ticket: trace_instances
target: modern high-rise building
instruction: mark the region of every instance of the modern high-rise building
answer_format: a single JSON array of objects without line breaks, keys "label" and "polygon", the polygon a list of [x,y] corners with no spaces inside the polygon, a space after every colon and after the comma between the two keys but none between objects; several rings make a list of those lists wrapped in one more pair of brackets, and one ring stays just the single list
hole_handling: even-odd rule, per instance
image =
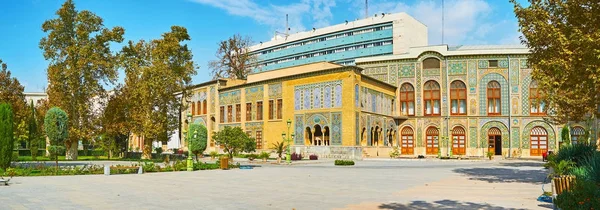
[{"label": "modern high-rise building", "polygon": [[382,14],[365,19],[350,21],[327,27],[286,35],[276,35],[271,41],[263,42],[250,47],[251,53],[256,55],[258,59],[258,66],[253,73],[261,72],[322,61],[332,62],[343,65],[354,65],[355,59],[359,58],[384,55],[400,54],[406,52],[411,47],[427,45],[427,27],[412,17],[404,13]]}]

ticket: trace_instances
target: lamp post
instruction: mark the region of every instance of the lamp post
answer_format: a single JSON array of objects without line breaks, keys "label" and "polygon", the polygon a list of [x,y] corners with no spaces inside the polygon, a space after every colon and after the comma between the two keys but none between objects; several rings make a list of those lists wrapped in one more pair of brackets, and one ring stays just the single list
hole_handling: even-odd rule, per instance
[{"label": "lamp post", "polygon": [[[191,139],[190,136],[186,136],[187,140],[188,153],[187,164],[187,171],[193,171],[193,163],[191,147],[190,140]],[[188,121],[188,134],[191,134],[189,133],[191,125],[192,115],[188,113],[187,117]],[[197,134],[197,131],[195,131],[193,135],[194,135],[195,138]]]},{"label": "lamp post", "polygon": [[283,140],[288,142],[287,147],[288,147],[288,151],[286,155],[286,161],[289,165],[291,162],[291,140],[294,139],[295,135],[296,134],[291,134],[290,136],[290,129],[292,121],[289,119],[288,118],[287,125],[287,133],[285,132],[282,133],[282,136]]}]

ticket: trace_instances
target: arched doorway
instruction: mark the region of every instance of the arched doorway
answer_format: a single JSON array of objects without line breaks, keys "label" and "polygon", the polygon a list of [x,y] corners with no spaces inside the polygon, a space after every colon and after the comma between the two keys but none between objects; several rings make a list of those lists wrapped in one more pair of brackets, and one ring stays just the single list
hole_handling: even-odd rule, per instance
[{"label": "arched doorway", "polygon": [[396,131],[392,129],[390,129],[386,132],[388,132],[387,140],[388,142],[388,146],[393,147],[394,145],[395,139],[396,141],[395,135],[396,137]]},{"label": "arched doorway", "polygon": [[323,138],[323,145],[325,146],[329,146],[330,144],[330,130],[328,126],[326,126],[324,127]]},{"label": "arched doorway", "polygon": [[310,127],[306,127],[305,132],[305,145],[311,146],[309,145],[314,145],[312,137],[312,132]]},{"label": "arched doorway", "polygon": [[414,132],[412,128],[410,127],[404,127],[401,131],[401,154],[406,154],[413,155],[414,153]]},{"label": "arched doorway", "polygon": [[548,148],[548,134],[545,128],[539,126],[532,128],[530,135],[530,155],[533,156],[540,156],[545,152],[547,152]]},{"label": "arched doorway", "polygon": [[320,125],[315,125],[314,128],[314,140],[313,140],[316,146],[320,146],[323,145],[324,141],[324,138],[322,130]]},{"label": "arched doorway", "polygon": [[439,130],[435,127],[429,127],[426,131],[426,154],[429,155],[434,155],[438,153],[439,145]]},{"label": "arched doorway", "polygon": [[366,130],[365,126],[364,128],[363,126],[361,133],[361,146],[367,146]]},{"label": "arched doorway", "polygon": [[465,145],[466,141],[466,136],[464,128],[457,126],[459,127],[455,127],[452,131],[452,154],[457,155],[465,155],[466,153],[466,149]]},{"label": "arched doorway", "polygon": [[379,146],[380,130],[381,129],[377,126],[376,125],[375,129],[373,141],[373,146]]},{"label": "arched doorway", "polygon": [[495,154],[496,155],[502,155],[502,144],[501,146],[502,141],[501,140],[502,135],[501,130],[495,127],[493,127],[488,130],[488,152],[491,152]]}]

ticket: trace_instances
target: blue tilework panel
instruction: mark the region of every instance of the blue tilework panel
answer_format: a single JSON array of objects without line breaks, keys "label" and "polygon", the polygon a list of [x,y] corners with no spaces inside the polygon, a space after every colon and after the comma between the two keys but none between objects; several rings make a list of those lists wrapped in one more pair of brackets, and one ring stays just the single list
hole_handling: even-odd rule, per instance
[{"label": "blue tilework panel", "polygon": [[400,66],[399,77],[404,78],[411,78],[415,77],[415,64],[405,64]]},{"label": "blue tilework panel", "polygon": [[342,113],[340,112],[332,112],[331,115],[332,122],[331,123],[331,145],[342,145]]},{"label": "blue tilework panel", "polygon": [[296,110],[309,110],[329,108],[337,108],[341,107],[341,102],[342,94],[341,87],[342,83],[340,79],[339,81],[335,81],[296,86],[294,90],[294,98],[295,106],[294,106]]},{"label": "blue tilework panel", "polygon": [[478,146],[477,139],[477,128],[475,127],[470,127],[469,130],[469,138],[470,148],[477,148]]},{"label": "blue tilework panel", "polygon": [[532,78],[531,80],[531,75],[528,75],[523,78],[522,87],[522,95],[521,93],[522,99],[522,112],[521,112],[523,116],[529,116],[530,114],[530,110],[529,91],[529,85],[531,84]]},{"label": "blue tilework panel", "polygon": [[356,112],[355,115],[355,128],[356,126],[355,132],[356,142],[355,140],[355,145],[358,146],[360,145],[360,132],[362,128],[359,123],[359,112]]},{"label": "blue tilework panel", "polygon": [[520,128],[518,127],[512,127],[511,130],[511,134],[512,148],[520,148],[519,141],[520,143]]},{"label": "blue tilework panel", "polygon": [[465,61],[449,61],[448,64],[448,74],[451,75],[462,75],[467,74],[467,62]]},{"label": "blue tilework panel", "polygon": [[502,116],[508,116],[509,108],[508,100],[509,96],[508,85],[506,79],[502,75],[495,73],[490,73],[484,76],[483,76],[479,84],[479,95],[480,115],[487,115],[487,86],[490,81],[496,81],[500,84],[501,88],[501,112]]},{"label": "blue tilework panel", "polygon": [[294,144],[297,145],[303,145],[305,129],[304,126],[304,116],[302,115],[295,115],[295,135]]},{"label": "blue tilework panel", "polygon": [[468,63],[468,80],[469,92],[470,94],[474,94],[476,93],[477,79],[477,64],[475,60],[470,60]]}]

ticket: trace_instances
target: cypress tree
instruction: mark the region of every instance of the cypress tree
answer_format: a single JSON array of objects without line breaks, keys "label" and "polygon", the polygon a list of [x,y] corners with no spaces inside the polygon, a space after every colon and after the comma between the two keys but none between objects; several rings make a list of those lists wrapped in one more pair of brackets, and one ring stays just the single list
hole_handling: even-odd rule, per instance
[{"label": "cypress tree", "polygon": [[10,105],[6,103],[2,103],[0,106],[0,168],[4,169],[4,170],[10,166],[13,150],[14,144],[13,125],[14,127],[13,121],[14,115],[12,109]]}]

